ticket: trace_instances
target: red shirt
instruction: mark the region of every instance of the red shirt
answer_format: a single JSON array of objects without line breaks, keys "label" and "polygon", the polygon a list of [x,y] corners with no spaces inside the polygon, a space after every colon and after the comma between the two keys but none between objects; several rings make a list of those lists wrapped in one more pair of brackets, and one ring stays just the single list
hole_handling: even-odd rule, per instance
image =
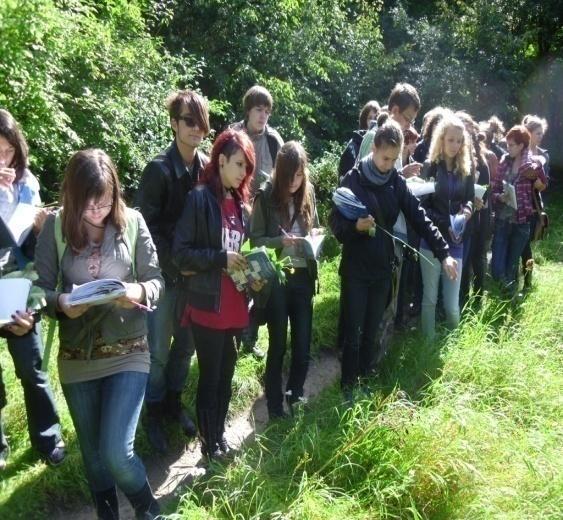
[{"label": "red shirt", "polygon": [[[221,278],[220,306],[218,312],[200,310],[188,305],[181,324],[188,324],[192,322],[209,328],[222,330],[234,328],[239,329],[247,327],[249,322],[247,301],[244,293],[238,292],[230,276],[223,272]],[[225,198],[221,205],[223,225],[222,233],[223,250],[239,252],[244,238],[244,228],[238,213],[236,200],[232,198]]]}]

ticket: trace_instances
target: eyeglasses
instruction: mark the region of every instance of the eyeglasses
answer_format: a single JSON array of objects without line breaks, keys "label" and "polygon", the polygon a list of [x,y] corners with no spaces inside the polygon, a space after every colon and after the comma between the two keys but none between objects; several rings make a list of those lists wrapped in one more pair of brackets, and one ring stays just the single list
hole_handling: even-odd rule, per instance
[{"label": "eyeglasses", "polygon": [[108,203],[110,204],[106,204],[98,206],[89,206],[84,209],[84,213],[85,212],[93,213],[97,211],[101,211],[112,207],[114,203]]},{"label": "eyeglasses", "polygon": [[182,115],[184,116],[179,116],[176,118],[178,122],[180,120],[184,121],[185,125],[189,127],[198,127],[200,126],[198,122],[193,116],[187,115]]},{"label": "eyeglasses", "polygon": [[401,116],[403,117],[405,121],[409,123],[409,125],[414,125],[416,118],[416,114],[413,118],[409,118],[404,112],[400,112]]}]

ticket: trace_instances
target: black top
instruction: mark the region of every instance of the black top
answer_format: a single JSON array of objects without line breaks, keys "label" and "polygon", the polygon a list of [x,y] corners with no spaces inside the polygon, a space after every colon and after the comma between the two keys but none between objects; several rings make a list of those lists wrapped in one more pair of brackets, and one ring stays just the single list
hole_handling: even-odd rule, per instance
[{"label": "black top", "polygon": [[197,150],[191,172],[186,168],[175,141],[167,149],[148,163],[144,170],[135,200],[135,206],[139,208],[145,220],[150,231],[157,249],[161,269],[167,284],[175,283],[178,278],[178,271],[171,258],[175,227],[182,213],[187,195],[197,182],[204,167],[208,162],[208,156]]},{"label": "black top", "polygon": [[[435,193],[425,196],[421,202],[431,220],[438,228],[444,237],[449,237],[450,219],[450,215],[456,215],[464,207],[473,212],[473,201],[475,196],[474,187],[474,179],[473,175],[468,175],[462,178],[460,174],[454,173],[449,174],[444,161],[437,163],[433,163],[426,161],[423,166],[421,174],[422,178],[435,177]],[[452,174],[456,178],[449,179]]]}]

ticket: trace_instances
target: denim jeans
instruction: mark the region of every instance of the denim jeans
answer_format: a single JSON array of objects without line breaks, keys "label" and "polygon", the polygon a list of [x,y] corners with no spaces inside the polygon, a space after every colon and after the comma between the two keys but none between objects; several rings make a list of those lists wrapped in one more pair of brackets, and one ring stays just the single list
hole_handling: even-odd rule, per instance
[{"label": "denim jeans", "polygon": [[116,485],[125,493],[129,495],[139,492],[146,482],[146,471],[142,462],[134,451],[134,440],[148,377],[146,373],[126,371],[98,379],[62,385],[63,390],[78,439],[90,488],[93,493],[104,491]]},{"label": "denim jeans", "polygon": [[[16,376],[20,379],[23,388],[29,434],[32,446],[44,455],[49,454],[61,439],[59,420],[47,373],[41,370],[43,344],[42,346],[40,325],[38,322],[32,331],[23,336],[7,338],[8,348],[14,363]],[[3,436],[0,424],[0,438]]]},{"label": "denim jeans", "polygon": [[265,390],[268,408],[271,414],[278,415],[283,411],[282,377],[283,361],[287,346],[287,328],[289,319],[291,331],[291,360],[289,374],[286,386],[286,391],[291,391],[290,401],[294,402],[303,396],[303,389],[309,366],[313,310],[314,281],[306,268],[299,268],[292,274],[288,273],[286,284],[282,286],[276,279],[272,288],[266,311],[267,322],[269,335],[269,345],[266,364],[265,377]]},{"label": "denim jeans", "polygon": [[459,323],[460,317],[459,295],[463,260],[460,258],[457,259],[457,276],[455,280],[451,280],[445,273],[439,260],[434,256],[432,252],[426,249],[419,250],[426,258],[421,258],[420,262],[423,284],[423,292],[421,318],[422,332],[428,339],[433,339],[435,335],[436,307],[440,282],[442,287],[442,297],[447,324],[450,329],[456,328]]},{"label": "denim jeans", "polygon": [[199,434],[205,450],[211,453],[216,449],[216,445],[223,435],[225,427],[225,422],[232,394],[231,386],[236,364],[237,354],[236,344],[241,331],[237,329],[218,330],[194,324],[193,329],[199,369],[199,376],[196,403],[196,408]]},{"label": "denim jeans", "polygon": [[167,285],[164,294],[159,300],[158,307],[152,313],[148,313],[148,338],[151,360],[151,365],[146,394],[146,403],[154,403],[163,402],[168,391],[181,393],[186,383],[192,356],[194,352],[194,343],[191,327],[180,327],[180,312],[184,310],[178,308],[179,293],[178,289]]},{"label": "denim jeans", "polygon": [[376,337],[385,309],[389,303],[391,287],[391,276],[368,281],[343,277],[341,281],[341,293],[344,321],[344,337],[342,357],[341,387],[347,388],[357,383],[359,377],[369,376],[373,372],[377,355],[376,342]]},{"label": "denim jeans", "polygon": [[497,219],[495,222],[494,234],[492,248],[491,271],[494,279],[506,285],[512,293],[515,293],[517,288],[517,274],[520,258],[529,239],[530,235],[530,223],[519,224],[510,222],[502,219]]}]

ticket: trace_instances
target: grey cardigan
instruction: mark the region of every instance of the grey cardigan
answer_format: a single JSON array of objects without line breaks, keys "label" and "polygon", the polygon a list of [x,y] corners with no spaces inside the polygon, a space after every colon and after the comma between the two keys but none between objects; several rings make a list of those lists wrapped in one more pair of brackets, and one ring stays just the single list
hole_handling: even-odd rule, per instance
[{"label": "grey cardigan", "polygon": [[[62,291],[57,287],[59,280],[59,265],[54,230],[55,217],[51,215],[47,220],[38,238],[35,265],[39,278],[36,284],[45,290],[47,305],[45,310],[48,315],[59,319],[59,330],[60,348],[82,348],[89,351],[92,347],[97,331],[101,333],[105,344],[110,345],[120,340],[136,338],[147,334],[146,313],[138,309],[126,309],[110,304],[90,307],[82,316],[72,320],[63,313],[57,311],[57,298],[63,292],[71,292],[73,284],[81,284],[92,280],[86,269],[84,256],[73,254],[70,248],[66,249],[61,262]],[[154,307],[163,291],[164,283],[158,264],[156,249],[143,217],[137,212],[138,232],[135,250],[135,261],[136,281],[133,274],[131,255],[124,240],[112,224],[107,224],[101,248],[102,260],[101,265],[100,278],[116,278],[129,283],[137,282],[142,284],[145,290],[147,307]],[[79,345],[76,338],[83,338]]]}]

